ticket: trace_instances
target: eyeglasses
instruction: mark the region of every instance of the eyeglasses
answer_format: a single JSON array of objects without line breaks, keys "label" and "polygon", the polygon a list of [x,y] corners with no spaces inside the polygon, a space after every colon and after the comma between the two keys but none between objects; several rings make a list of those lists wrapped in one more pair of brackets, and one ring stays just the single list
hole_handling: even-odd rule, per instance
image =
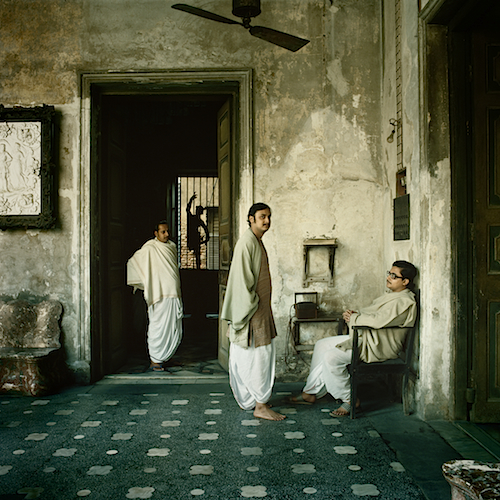
[{"label": "eyeglasses", "polygon": [[406,279],[402,276],[397,276],[396,274],[389,271],[387,271],[387,276],[390,277],[390,278],[395,280],[396,279]]}]

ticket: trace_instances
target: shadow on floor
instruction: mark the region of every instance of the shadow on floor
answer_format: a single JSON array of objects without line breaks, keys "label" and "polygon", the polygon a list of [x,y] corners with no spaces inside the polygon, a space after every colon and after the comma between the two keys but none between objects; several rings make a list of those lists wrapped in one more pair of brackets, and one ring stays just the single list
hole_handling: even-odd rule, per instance
[{"label": "shadow on floor", "polygon": [[[210,374],[215,372],[219,373],[222,369],[217,361],[217,344],[218,340],[217,323],[217,319],[206,318],[201,315],[189,315],[183,321],[183,337],[180,345],[173,357],[164,364],[168,372],[173,373],[182,370],[192,371],[198,373]],[[148,370],[150,365],[150,361],[147,352],[147,348],[139,350],[135,349],[126,362],[118,371],[119,374],[133,374],[142,373]]]}]

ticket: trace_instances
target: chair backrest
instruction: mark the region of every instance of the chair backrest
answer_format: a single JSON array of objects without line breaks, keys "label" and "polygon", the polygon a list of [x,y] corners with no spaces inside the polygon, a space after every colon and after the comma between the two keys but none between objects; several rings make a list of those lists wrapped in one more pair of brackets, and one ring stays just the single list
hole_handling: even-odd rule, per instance
[{"label": "chair backrest", "polygon": [[414,325],[407,334],[404,345],[405,363],[409,366],[411,366],[411,362],[413,357],[415,340],[416,334],[418,328],[420,316],[420,289],[415,291],[416,306],[417,310],[416,319]]}]

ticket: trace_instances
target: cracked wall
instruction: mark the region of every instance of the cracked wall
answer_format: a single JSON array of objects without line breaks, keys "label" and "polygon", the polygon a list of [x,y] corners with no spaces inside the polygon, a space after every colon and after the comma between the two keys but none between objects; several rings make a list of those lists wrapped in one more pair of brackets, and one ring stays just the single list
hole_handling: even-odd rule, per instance
[{"label": "cracked wall", "polygon": [[[305,376],[307,358],[288,366],[284,361],[289,316],[295,293],[302,291],[303,238],[327,236],[338,238],[333,285],[313,284],[306,290],[319,292],[323,310],[339,310],[364,306],[385,289],[385,272],[395,257],[418,260],[419,250],[410,244],[392,245],[392,152],[385,141],[391,91],[382,100],[383,88],[391,84],[383,57],[382,9],[378,1],[353,2],[342,0],[262,0],[262,11],[257,24],[292,33],[312,41],[295,54],[252,37],[242,27],[219,24],[170,9],[174,1],[156,0],[115,1],[111,0],[0,0],[1,43],[0,100],[4,105],[54,105],[59,114],[59,227],[50,231],[5,231],[0,234],[0,251],[3,257],[0,269],[0,295],[15,296],[23,291],[60,300],[64,305],[63,332],[70,367],[86,381],[89,360],[81,349],[80,338],[87,335],[78,307],[84,291],[78,272],[82,252],[79,241],[80,211],[80,192],[89,180],[80,178],[80,72],[149,71],[196,69],[253,68],[254,200],[268,202],[273,210],[273,226],[264,239],[269,254],[273,283],[273,306],[279,332],[278,351],[278,375],[299,380]],[[415,118],[415,102],[405,120],[406,139],[405,160],[415,166],[418,162],[418,122]],[[195,5],[231,18],[229,0],[199,0]],[[408,69],[416,71],[416,51],[414,45],[405,50]],[[412,97],[416,87],[407,88]],[[413,73],[408,81],[415,86]],[[416,229],[411,238],[420,236]]]}]

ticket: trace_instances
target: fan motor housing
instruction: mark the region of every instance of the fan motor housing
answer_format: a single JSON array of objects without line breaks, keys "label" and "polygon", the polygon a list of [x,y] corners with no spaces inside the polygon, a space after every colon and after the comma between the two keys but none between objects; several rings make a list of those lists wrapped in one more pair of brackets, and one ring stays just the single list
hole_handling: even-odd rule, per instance
[{"label": "fan motor housing", "polygon": [[260,4],[260,0],[233,0],[233,7],[232,11],[233,15],[242,18],[250,18],[258,16],[261,12]]}]

